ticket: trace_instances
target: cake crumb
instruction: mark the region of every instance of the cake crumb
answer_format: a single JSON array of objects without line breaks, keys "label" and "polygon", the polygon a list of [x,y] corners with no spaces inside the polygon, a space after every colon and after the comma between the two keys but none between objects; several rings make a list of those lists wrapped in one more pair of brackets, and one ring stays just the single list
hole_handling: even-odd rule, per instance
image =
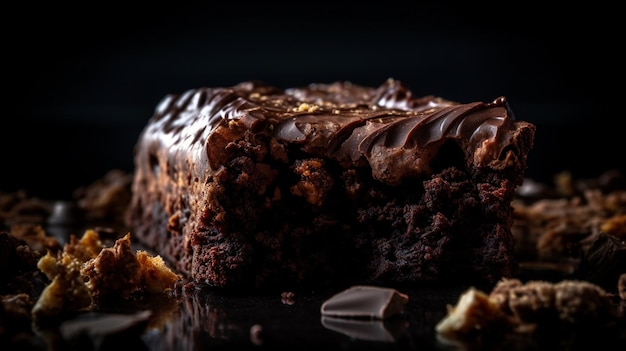
[{"label": "cake crumb", "polygon": [[39,251],[43,253],[49,250],[54,252],[62,250],[59,241],[55,238],[47,235],[41,224],[21,223],[16,223],[11,226],[10,230],[10,234],[21,240],[24,240],[31,249]]},{"label": "cake crumb", "polygon": [[86,285],[95,297],[120,296],[127,299],[137,292],[145,292],[149,294],[167,292],[173,288],[174,283],[178,280],[178,276],[167,267],[160,256],[151,257],[144,251],[138,250],[134,254],[130,242],[130,234],[126,234],[123,238],[116,240],[114,247],[103,249],[98,256],[87,262],[81,270],[83,277],[88,279]]},{"label": "cake crumb", "polygon": [[281,302],[284,304],[289,305],[293,305],[295,302],[295,293],[294,293],[290,291],[286,291],[281,293]]},{"label": "cake crumb", "polygon": [[466,335],[499,326],[504,327],[509,326],[511,322],[508,316],[499,308],[498,304],[494,301],[484,292],[472,287],[462,294],[455,306],[447,305],[448,315],[435,326],[435,330],[441,335],[449,336],[460,335]]},{"label": "cake crumb", "polygon": [[251,326],[250,331],[250,339],[253,344],[259,346],[263,344],[263,327],[259,324],[255,324]]},{"label": "cake crumb", "polygon": [[600,230],[607,233],[612,235],[622,240],[626,240],[626,214],[620,214],[609,218],[600,226]]},{"label": "cake crumb", "polygon": [[614,320],[619,314],[609,294],[601,287],[588,281],[566,280],[555,283],[543,281],[531,281],[524,283],[516,279],[507,279],[499,282],[488,296],[499,305],[501,309],[514,317],[520,324],[531,323],[537,324],[566,323],[576,324],[589,323],[599,323]]},{"label": "cake crumb", "polygon": [[314,112],[318,110],[319,110],[319,106],[315,105],[311,105],[307,103],[302,103],[295,108],[294,107],[294,112]]},{"label": "cake crumb", "polygon": [[130,243],[130,232],[121,238],[117,239],[113,247],[105,247],[95,230],[90,229],[85,231],[80,241],[73,234],[63,251],[53,255],[50,251],[40,259],[37,266],[52,282],[45,288],[32,309],[33,314],[36,318],[90,310],[97,306],[98,302],[105,298],[118,298],[127,299],[137,294],[152,294],[165,293],[173,289],[174,284],[180,277],[167,267],[160,256],[151,256],[140,250],[133,252]]},{"label": "cake crumb", "polygon": [[587,281],[565,280],[555,283],[544,281],[529,281],[525,283],[517,279],[510,278],[499,281],[491,292],[487,294],[472,287],[462,294],[456,306],[448,306],[448,314],[436,326],[437,333],[449,339],[473,338],[477,334],[500,335],[506,333],[531,333],[538,330],[556,330],[561,326],[576,327],[600,327],[610,325],[623,318],[622,313],[612,299],[601,287]]},{"label": "cake crumb", "polygon": [[109,221],[116,224],[120,223],[123,219],[132,195],[131,192],[132,174],[116,169],[112,169],[103,176],[90,184],[86,186],[77,188],[73,194],[79,208],[83,210],[88,220],[102,220]]},{"label": "cake crumb", "polygon": [[624,273],[620,275],[618,283],[618,288],[619,296],[622,300],[626,300],[626,273]]}]

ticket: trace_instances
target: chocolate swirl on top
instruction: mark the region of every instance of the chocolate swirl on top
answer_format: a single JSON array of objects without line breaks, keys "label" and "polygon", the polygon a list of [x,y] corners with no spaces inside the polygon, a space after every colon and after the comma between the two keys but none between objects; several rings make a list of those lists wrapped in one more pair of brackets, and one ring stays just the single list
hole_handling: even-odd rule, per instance
[{"label": "chocolate swirl on top", "polygon": [[[327,84],[314,84],[304,87],[283,90],[256,82],[247,82],[228,88],[206,88],[191,90],[179,96],[168,96],[162,101],[146,131],[156,139],[152,150],[168,150],[172,173],[178,168],[190,168],[200,179],[215,171],[230,157],[225,148],[229,143],[243,138],[246,131],[265,134],[284,144],[295,144],[308,153],[336,160],[347,167],[371,166],[374,178],[394,184],[407,176],[422,175],[430,171],[430,163],[441,145],[450,140],[455,141],[464,152],[467,161],[483,166],[496,167],[507,159],[509,151],[515,153],[515,141],[523,123],[532,134],[534,127],[528,123],[515,121],[505,98],[501,97],[489,103],[478,102],[462,104],[431,96],[415,98],[402,83],[390,79],[378,88],[363,87],[346,82]],[[193,164],[180,155],[188,153],[195,154]],[[159,143],[170,148],[158,148]],[[532,135],[521,139],[532,140]]]}]

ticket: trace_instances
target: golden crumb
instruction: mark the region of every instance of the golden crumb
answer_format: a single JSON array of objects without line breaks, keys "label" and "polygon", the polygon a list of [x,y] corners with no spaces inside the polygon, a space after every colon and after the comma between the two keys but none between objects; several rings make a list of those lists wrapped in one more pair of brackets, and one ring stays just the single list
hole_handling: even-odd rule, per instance
[{"label": "golden crumb", "polygon": [[523,283],[516,279],[506,279],[498,283],[490,294],[490,298],[497,302],[500,307],[507,311],[521,323],[579,323],[583,321],[592,322],[590,321],[600,322],[611,320],[619,315],[609,295],[603,288],[588,281],[566,280],[554,283],[543,281],[530,281]]},{"label": "golden crumb", "polygon": [[121,238],[117,239],[113,247],[104,247],[97,232],[93,230],[86,230],[80,241],[73,235],[63,251],[55,255],[50,252],[39,260],[38,267],[52,282],[44,290],[32,311],[34,316],[46,316],[91,309],[100,299],[107,298],[127,299],[137,294],[158,294],[171,291],[179,276],[169,269],[160,256],[151,256],[146,252],[139,250],[135,253],[131,248],[130,233]]},{"label": "golden crumb", "polygon": [[131,247],[130,232],[122,238],[118,239],[113,247],[103,249],[98,256],[86,263],[81,271],[82,275],[87,279],[86,284],[95,297],[116,297],[128,298],[132,295],[139,292],[150,293],[161,293],[171,290],[178,276],[170,270],[159,256],[151,257],[145,252],[140,250],[135,254]]},{"label": "golden crumb", "polygon": [[620,275],[618,282],[618,292],[620,299],[625,300],[626,300],[626,273],[624,273]]},{"label": "golden crumb", "polygon": [[294,108],[294,112],[314,112],[318,110],[319,110],[319,106],[315,105],[311,105],[307,103],[301,103],[298,107]]},{"label": "golden crumb", "polygon": [[64,252],[76,258],[82,262],[85,262],[96,257],[105,246],[102,242],[98,233],[94,230],[89,229],[85,231],[82,237],[79,240],[75,235],[71,235],[69,241],[64,248]]},{"label": "golden crumb", "polygon": [[559,282],[535,281],[523,282],[517,279],[503,279],[487,294],[474,288],[469,289],[461,295],[456,306],[448,306],[448,314],[436,326],[436,331],[442,336],[453,339],[472,337],[479,333],[528,332],[539,329],[555,328],[561,325],[608,325],[623,317],[621,312],[614,303],[609,295],[600,287],[587,281],[565,280]]},{"label": "golden crumb", "polygon": [[136,255],[139,266],[138,276],[140,285],[147,293],[158,294],[172,290],[175,282],[179,280],[179,276],[170,270],[160,256],[150,256],[150,254],[144,251],[139,250]]},{"label": "golden crumb", "polygon": [[491,300],[487,294],[477,289],[472,287],[462,294],[455,306],[447,306],[448,312],[447,316],[436,325],[435,330],[440,334],[445,336],[466,335],[482,330],[499,326],[505,326],[509,324],[510,320],[494,301]]},{"label": "golden crumb", "polygon": [[600,230],[608,234],[610,234],[622,240],[626,240],[626,214],[621,214],[613,217],[609,218],[600,226]]},{"label": "golden crumb", "polygon": [[556,174],[553,178],[556,188],[557,192],[563,196],[569,197],[574,195],[575,191],[574,180],[571,172],[567,171],[563,171]]},{"label": "golden crumb", "polygon": [[88,309],[92,304],[92,296],[85,284],[80,271],[83,263],[80,259],[66,252],[55,255],[49,252],[38,261],[38,268],[47,275],[51,282],[43,291],[32,309],[32,313],[34,317],[58,315]]}]

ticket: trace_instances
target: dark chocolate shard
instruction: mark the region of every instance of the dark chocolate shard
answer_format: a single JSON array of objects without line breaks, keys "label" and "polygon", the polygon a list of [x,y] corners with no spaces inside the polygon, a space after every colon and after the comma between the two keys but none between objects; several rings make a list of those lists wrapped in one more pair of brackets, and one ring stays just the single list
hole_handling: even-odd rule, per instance
[{"label": "dark chocolate shard", "polygon": [[372,320],[350,319],[327,316],[322,316],[321,321],[322,325],[327,329],[347,335],[351,338],[369,341],[386,342],[395,342],[403,332],[407,329],[409,322],[401,318],[392,318],[385,320]]},{"label": "dark chocolate shard", "polygon": [[401,293],[395,289],[373,286],[360,285],[351,287],[341,292],[336,294],[324,302],[321,307],[321,311],[322,315],[347,318],[358,318],[385,319],[401,313],[403,308],[408,301],[408,295]]}]

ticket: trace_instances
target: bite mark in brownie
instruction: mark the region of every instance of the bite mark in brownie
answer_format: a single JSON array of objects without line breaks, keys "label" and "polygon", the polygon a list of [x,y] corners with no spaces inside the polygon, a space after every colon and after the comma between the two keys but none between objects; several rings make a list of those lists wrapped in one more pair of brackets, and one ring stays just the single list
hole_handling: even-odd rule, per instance
[{"label": "bite mark in brownie", "polygon": [[344,82],[310,84],[306,87],[283,89],[257,82],[246,82],[230,87],[192,89],[180,95],[171,94],[162,100],[140,136],[135,148],[135,169],[127,223],[136,238],[174,264],[177,270],[192,280],[218,287],[252,286],[257,287],[339,283],[344,284],[483,281],[490,282],[517,274],[518,264],[513,254],[511,199],[523,179],[527,155],[533,146],[535,125],[515,119],[505,98],[465,104],[431,96],[417,97],[399,81],[389,79],[379,87],[367,87]]}]

